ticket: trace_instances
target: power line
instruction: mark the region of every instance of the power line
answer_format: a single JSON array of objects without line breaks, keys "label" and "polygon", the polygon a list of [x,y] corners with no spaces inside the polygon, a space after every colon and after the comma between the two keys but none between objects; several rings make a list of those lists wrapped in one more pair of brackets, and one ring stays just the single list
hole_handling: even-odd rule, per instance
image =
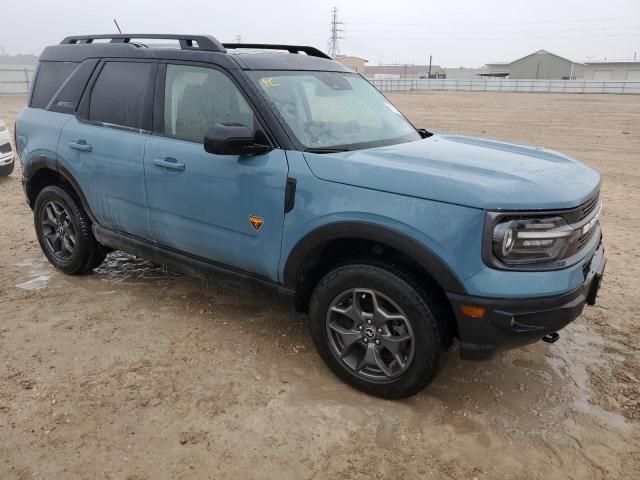
[{"label": "power line", "polygon": [[339,27],[345,23],[338,21],[338,11],[337,7],[332,7],[331,24],[331,35],[328,47],[329,55],[333,58],[340,54],[338,40],[344,38],[339,34],[345,31]]},{"label": "power line", "polygon": [[565,28],[526,30],[497,30],[493,29],[489,30],[470,30],[466,29],[448,30],[417,30],[396,29],[382,30],[378,28],[374,30],[356,29],[350,29],[358,33],[389,33],[402,34],[410,33],[449,34],[457,34],[461,33],[470,34],[536,34],[574,32],[580,33],[587,32],[595,32],[606,31],[618,32],[622,30],[629,30],[635,32],[640,33],[639,27],[631,26],[619,26],[617,27],[595,27],[573,28]]},{"label": "power line", "polygon": [[540,24],[567,23],[582,23],[597,22],[626,21],[633,20],[628,17],[598,17],[600,18],[566,19],[540,20],[536,21],[527,21],[509,20],[488,22],[486,21],[476,21],[445,23],[432,23],[426,22],[422,23],[406,23],[402,22],[398,23],[386,21],[381,22],[373,21],[359,21],[349,22],[349,24],[360,25],[376,25],[399,26],[426,26],[430,27],[437,26],[476,25],[511,25],[515,24],[522,25],[536,25]]}]

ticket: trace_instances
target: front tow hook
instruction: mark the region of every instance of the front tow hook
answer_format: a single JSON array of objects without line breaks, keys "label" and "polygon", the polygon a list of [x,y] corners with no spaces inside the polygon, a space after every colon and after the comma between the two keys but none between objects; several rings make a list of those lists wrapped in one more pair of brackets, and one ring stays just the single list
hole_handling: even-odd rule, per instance
[{"label": "front tow hook", "polygon": [[542,337],[542,340],[547,343],[549,343],[551,344],[556,342],[560,337],[560,336],[557,332],[553,332]]}]

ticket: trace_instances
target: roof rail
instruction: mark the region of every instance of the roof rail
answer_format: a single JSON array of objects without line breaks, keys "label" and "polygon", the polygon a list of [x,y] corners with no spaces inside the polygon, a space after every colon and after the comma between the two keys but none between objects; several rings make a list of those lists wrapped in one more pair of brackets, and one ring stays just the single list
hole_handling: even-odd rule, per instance
[{"label": "roof rail", "polygon": [[225,53],[226,51],[223,45],[217,39],[212,36],[206,35],[188,35],[166,34],[99,34],[95,35],[69,36],[63,39],[61,44],[91,44],[95,40],[108,39],[112,43],[130,43],[132,39],[151,39],[178,40],[182,50],[200,50]]},{"label": "roof rail", "polygon": [[228,49],[242,49],[240,48],[253,49],[278,50],[285,50],[291,53],[296,53],[303,52],[307,55],[326,59],[330,59],[332,58],[315,47],[307,46],[288,45],[276,44],[245,43],[224,43],[223,46]]}]

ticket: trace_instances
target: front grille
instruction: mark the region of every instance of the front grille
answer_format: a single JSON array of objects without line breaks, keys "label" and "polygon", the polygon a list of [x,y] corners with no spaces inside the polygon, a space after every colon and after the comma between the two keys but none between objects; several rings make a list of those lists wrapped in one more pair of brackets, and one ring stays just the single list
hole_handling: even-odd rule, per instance
[{"label": "front grille", "polygon": [[596,228],[592,228],[585,234],[584,234],[580,237],[579,238],[577,242],[577,250],[579,250],[583,248],[589,241],[593,236],[596,230]]},{"label": "front grille", "polygon": [[568,224],[572,225],[577,224],[589,217],[593,213],[600,203],[600,197],[599,192],[595,192],[588,200],[577,207],[558,212],[558,214],[565,218]]},{"label": "front grille", "polygon": [[578,218],[578,222],[584,219],[597,207],[599,199],[599,191],[590,199],[579,207],[578,206],[579,213]]},{"label": "front grille", "polygon": [[12,151],[11,145],[10,143],[6,143],[2,145],[0,145],[0,154],[4,154],[8,153]]}]

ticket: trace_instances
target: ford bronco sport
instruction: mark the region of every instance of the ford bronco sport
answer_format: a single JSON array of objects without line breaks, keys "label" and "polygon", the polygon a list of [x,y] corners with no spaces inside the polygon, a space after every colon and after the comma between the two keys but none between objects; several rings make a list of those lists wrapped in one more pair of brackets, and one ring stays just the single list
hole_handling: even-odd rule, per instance
[{"label": "ford bronco sport", "polygon": [[[289,295],[298,310],[309,313],[311,334],[320,355],[335,374],[354,387],[386,399],[414,395],[433,380],[444,353],[457,337],[462,358],[487,359],[499,350],[541,340],[556,341],[558,331],[581,314],[585,303],[594,304],[605,264],[600,227],[600,175],[578,161],[550,150],[456,135],[435,134],[416,128],[380,93],[365,80],[313,47],[253,44],[222,44],[211,36],[118,34],[71,37],[43,50],[28,105],[17,120],[17,150],[22,161],[24,190],[34,213],[36,235],[49,262],[66,273],[79,274],[97,267],[111,249],[119,249],[186,272],[229,276]],[[147,39],[173,40],[177,48],[148,46]]]}]

